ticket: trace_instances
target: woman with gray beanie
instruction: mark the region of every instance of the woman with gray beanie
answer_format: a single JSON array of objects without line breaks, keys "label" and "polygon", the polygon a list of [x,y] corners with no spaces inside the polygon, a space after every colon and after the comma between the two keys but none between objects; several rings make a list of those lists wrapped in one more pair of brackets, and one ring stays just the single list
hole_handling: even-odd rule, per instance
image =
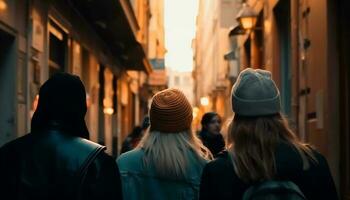
[{"label": "woman with gray beanie", "polygon": [[280,93],[268,71],[248,68],[242,71],[232,89],[232,109],[235,114],[230,126],[229,139],[232,143],[227,150],[215,160],[208,163],[204,168],[201,181],[200,194],[200,200],[213,199],[270,199],[283,196],[283,200],[292,198],[313,200],[320,199],[338,199],[334,183],[326,159],[314,149],[300,141],[289,127],[287,122],[281,113]]},{"label": "woman with gray beanie", "polygon": [[173,200],[198,199],[199,193],[199,187],[202,170],[210,157],[210,153],[191,130],[191,126],[193,118],[192,113],[192,107],[186,97],[180,90],[174,89],[167,89],[158,93],[153,97],[149,113],[150,119],[150,127],[144,136],[136,149],[125,153],[120,156],[117,161],[122,179],[123,197],[127,200]]}]

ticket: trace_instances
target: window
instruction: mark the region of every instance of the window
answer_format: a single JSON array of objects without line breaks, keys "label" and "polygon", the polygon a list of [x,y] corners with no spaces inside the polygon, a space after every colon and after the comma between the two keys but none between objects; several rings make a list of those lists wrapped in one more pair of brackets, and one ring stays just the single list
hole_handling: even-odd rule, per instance
[{"label": "window", "polygon": [[176,86],[180,85],[180,77],[179,76],[175,76],[174,79],[174,85]]},{"label": "window", "polygon": [[49,75],[51,76],[56,73],[64,71],[66,69],[67,57],[67,35],[62,28],[54,22],[55,21],[50,20],[49,29]]}]

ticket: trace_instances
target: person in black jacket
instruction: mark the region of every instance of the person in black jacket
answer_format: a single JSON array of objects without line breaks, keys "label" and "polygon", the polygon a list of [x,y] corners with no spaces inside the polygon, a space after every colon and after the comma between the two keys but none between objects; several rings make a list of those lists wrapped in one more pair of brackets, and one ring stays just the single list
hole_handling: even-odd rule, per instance
[{"label": "person in black jacket", "polygon": [[232,89],[232,108],[235,113],[234,118],[230,127],[229,138],[232,142],[227,151],[219,155],[217,159],[207,164],[203,171],[200,189],[200,200],[215,199],[225,200],[232,199],[242,199],[245,192],[249,187],[268,180],[287,181],[293,182],[301,191],[308,200],[315,200],[322,199],[333,200],[338,198],[334,182],[329,167],[325,158],[318,152],[314,149],[300,141],[290,129],[287,122],[280,112],[280,94],[274,82],[271,78],[270,72],[263,70],[255,70],[248,68],[240,73],[238,78]]},{"label": "person in black jacket", "polygon": [[215,112],[208,112],[203,115],[201,122],[202,128],[199,134],[199,137],[204,145],[208,148],[214,157],[216,157],[220,152],[224,150],[225,146],[225,142],[223,137],[221,133],[220,134],[221,126],[221,119],[219,115]]},{"label": "person in black jacket", "polygon": [[17,139],[6,144],[0,148],[0,189],[1,199],[41,200],[47,199],[122,199],[120,177],[118,168],[112,157],[108,156],[104,151],[105,147],[88,140],[89,134],[84,119],[87,110],[85,89],[79,77],[65,73],[59,73],[54,75],[47,81],[43,85],[40,89],[38,106],[33,116],[31,123],[31,133]]},{"label": "person in black jacket", "polygon": [[150,124],[148,115],[147,117],[146,115],[144,118],[141,126],[136,126],[132,131],[126,138],[123,142],[121,150],[121,154],[132,150],[137,147],[137,146],[141,140],[145,132],[148,128]]}]

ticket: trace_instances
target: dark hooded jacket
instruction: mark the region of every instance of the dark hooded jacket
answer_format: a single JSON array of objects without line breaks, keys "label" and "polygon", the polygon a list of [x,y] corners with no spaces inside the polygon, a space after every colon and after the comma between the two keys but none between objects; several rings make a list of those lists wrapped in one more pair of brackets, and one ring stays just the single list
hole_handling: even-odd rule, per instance
[{"label": "dark hooded jacket", "polygon": [[31,133],[6,144],[0,148],[0,189],[1,199],[33,199],[37,200],[46,199],[122,199],[120,179],[119,171],[113,159],[104,152],[105,147],[88,140],[89,134],[84,119],[87,110],[85,89],[79,77],[63,73],[58,73],[49,79],[40,89],[38,106],[33,116],[31,126]]}]

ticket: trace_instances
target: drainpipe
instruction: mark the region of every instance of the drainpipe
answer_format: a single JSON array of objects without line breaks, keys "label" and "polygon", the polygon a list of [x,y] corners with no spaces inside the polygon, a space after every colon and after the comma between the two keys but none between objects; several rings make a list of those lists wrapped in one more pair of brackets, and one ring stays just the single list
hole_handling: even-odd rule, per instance
[{"label": "drainpipe", "polygon": [[293,118],[295,125],[295,126],[297,130],[300,124],[299,121],[300,104],[299,99],[300,101],[300,87],[299,62],[300,58],[299,41],[299,33],[300,29],[299,24],[299,0],[295,0],[297,1],[290,1],[291,5],[291,27],[292,49],[292,71],[294,77],[296,77],[292,79],[292,83],[294,87],[294,91],[293,89],[294,94],[292,97],[292,108]]}]

